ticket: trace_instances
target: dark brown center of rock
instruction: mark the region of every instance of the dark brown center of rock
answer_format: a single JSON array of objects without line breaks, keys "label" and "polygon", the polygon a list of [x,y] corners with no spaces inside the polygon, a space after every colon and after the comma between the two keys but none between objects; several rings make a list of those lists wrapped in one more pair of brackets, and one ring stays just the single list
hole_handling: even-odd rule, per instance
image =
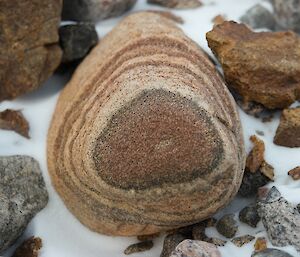
[{"label": "dark brown center of rock", "polygon": [[99,136],[93,154],[96,169],[103,180],[109,184],[122,189],[143,189],[160,186],[164,183],[180,183],[190,181],[198,177],[205,176],[217,167],[223,154],[223,146],[220,137],[206,111],[190,100],[179,95],[167,91],[154,89],[145,91],[113,115],[106,128]]}]

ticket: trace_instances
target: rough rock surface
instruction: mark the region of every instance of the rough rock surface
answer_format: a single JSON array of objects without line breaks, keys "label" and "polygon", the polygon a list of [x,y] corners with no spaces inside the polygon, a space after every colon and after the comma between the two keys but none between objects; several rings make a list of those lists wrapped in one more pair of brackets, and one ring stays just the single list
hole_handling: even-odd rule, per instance
[{"label": "rough rock surface", "polygon": [[60,17],[62,0],[10,0],[8,1],[0,1],[0,101],[14,98],[37,88],[50,76],[60,63],[61,59],[61,50],[58,44],[58,26],[60,22]]},{"label": "rough rock surface", "polygon": [[175,233],[177,234],[170,234],[166,236],[164,240],[162,252],[161,251],[160,257],[169,257],[171,254],[175,249],[177,245],[186,239],[187,239],[185,236],[179,233]]},{"label": "rough rock surface", "polygon": [[300,178],[300,166],[298,166],[294,168],[288,172],[289,177],[290,176],[295,180],[299,180]]},{"label": "rough rock surface", "polygon": [[251,256],[252,257],[293,257],[293,256],[281,250],[269,248],[267,249],[266,249],[262,251],[258,252],[254,252]]},{"label": "rough rock surface", "polygon": [[237,192],[242,179],[245,162],[245,156],[240,122],[234,101],[214,65],[203,51],[177,27],[174,22],[157,14],[146,12],[139,12],[128,16],[105,37],[99,43],[79,66],[69,84],[65,87],[60,95],[48,135],[48,165],[53,184],[67,206],[80,221],[94,231],[109,234],[126,236],[151,234],[193,224],[212,216],[217,211],[228,204]]},{"label": "rough rock surface", "polygon": [[233,214],[229,214],[225,215],[217,222],[216,227],[217,231],[224,236],[228,238],[230,238],[234,237],[238,229],[238,226]]},{"label": "rough rock surface", "polygon": [[39,252],[42,247],[42,242],[41,238],[36,237],[32,237],[26,240],[17,248],[12,256],[13,257],[37,257],[39,256]]},{"label": "rough rock surface", "polygon": [[33,158],[26,156],[10,156],[8,157],[0,157],[0,238],[0,252],[8,248],[22,233],[35,214],[45,207],[48,201],[48,196],[38,163]]},{"label": "rough rock surface", "polygon": [[221,254],[215,245],[206,242],[194,240],[184,240],[184,241],[180,243],[172,253],[169,257],[221,257]]},{"label": "rough rock surface", "polygon": [[257,211],[257,207],[255,206],[246,206],[240,211],[239,216],[240,221],[245,223],[250,226],[255,228],[260,220],[260,218]]},{"label": "rough rock surface", "polygon": [[97,44],[98,40],[98,36],[94,25],[86,23],[77,23],[79,24],[74,24],[62,26],[59,29],[60,45],[63,51],[62,63],[66,63],[71,62],[79,60],[83,58],[87,55],[91,48]]},{"label": "rough rock surface", "polygon": [[274,14],[276,21],[277,25],[277,29],[288,30],[293,30],[297,32],[298,33],[300,33],[300,0],[270,0],[273,6],[274,10]]},{"label": "rough rock surface", "polygon": [[260,4],[257,4],[249,9],[240,19],[241,22],[248,25],[252,28],[254,29],[261,28],[266,28],[270,30],[274,30],[276,25],[276,22],[273,14],[266,8]]},{"label": "rough rock surface", "polygon": [[199,0],[148,0],[146,1],[150,4],[154,4],[162,6],[169,8],[184,9],[190,9],[200,7],[202,4],[203,3]]},{"label": "rough rock surface", "polygon": [[276,134],[274,138],[274,143],[278,145],[289,147],[300,147],[300,107],[296,108],[284,109],[281,115],[279,127],[277,129]]},{"label": "rough rock surface", "polygon": [[255,237],[250,235],[243,235],[245,236],[236,237],[231,240],[231,242],[237,246],[237,247],[241,247],[246,244],[249,243],[255,239]]},{"label": "rough rock surface", "polygon": [[213,30],[207,33],[207,39],[209,46],[220,62],[221,63],[228,86],[242,96],[244,102],[249,102],[253,101],[262,104],[269,109],[282,108],[287,107],[296,100],[300,98],[300,39],[297,34],[290,32],[264,32],[256,33],[250,30],[246,25],[236,23],[231,21],[215,26]]},{"label": "rough rock surface", "polygon": [[96,21],[113,17],[119,16],[133,7],[137,0],[63,0],[62,20],[85,21],[89,21],[96,22]]},{"label": "rough rock surface", "polygon": [[250,138],[251,142],[253,143],[253,147],[249,154],[248,155],[246,161],[246,168],[250,170],[249,171],[253,173],[257,171],[262,164],[264,160],[264,156],[265,148],[264,142],[254,135],[253,134]]},{"label": "rough rock surface", "polygon": [[261,200],[257,202],[258,209],[258,213],[261,218],[270,240],[274,246],[284,246],[291,245],[295,247],[299,252],[300,248],[300,215],[296,208],[293,207],[287,200],[283,198],[278,190],[274,186],[269,192],[265,200]]},{"label": "rough rock surface", "polygon": [[27,138],[31,138],[29,136],[29,125],[27,121],[23,115],[21,111],[19,111],[7,109],[7,110],[0,112],[0,129],[8,130],[12,130],[21,135]]}]

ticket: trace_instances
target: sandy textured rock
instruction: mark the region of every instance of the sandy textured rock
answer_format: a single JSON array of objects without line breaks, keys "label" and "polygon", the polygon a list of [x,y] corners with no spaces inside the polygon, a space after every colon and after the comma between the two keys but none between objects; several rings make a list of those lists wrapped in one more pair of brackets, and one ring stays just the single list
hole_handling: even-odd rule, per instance
[{"label": "sandy textured rock", "polygon": [[288,174],[290,176],[295,180],[300,180],[300,166],[298,166],[294,168],[289,171]]},{"label": "sandy textured rock", "polygon": [[179,233],[174,233],[176,234],[171,234],[167,235],[164,239],[162,253],[161,251],[160,257],[169,257],[171,254],[175,249],[177,245],[186,239],[187,239],[185,236]]},{"label": "sandy textured rock", "polygon": [[33,158],[26,156],[9,156],[7,157],[0,157],[0,238],[0,252],[8,248],[23,232],[28,224],[35,215],[38,212],[45,207],[48,201],[48,196],[38,163]]},{"label": "sandy textured rock", "polygon": [[255,172],[257,171],[262,164],[264,160],[264,156],[265,148],[264,142],[254,135],[253,134],[250,138],[251,142],[253,143],[253,147],[247,157],[246,162],[246,168],[248,168],[250,172],[254,173]]},{"label": "sandy textured rock", "polygon": [[63,0],[62,20],[87,21],[96,21],[113,17],[119,16],[133,7],[137,0],[74,0]]},{"label": "sandy textured rock", "polygon": [[231,238],[234,237],[238,230],[238,225],[235,219],[234,214],[226,214],[217,222],[216,227],[216,228],[219,233],[227,238]]},{"label": "sandy textured rock", "polygon": [[133,254],[134,253],[143,252],[149,250],[153,247],[153,241],[149,240],[145,241],[144,241],[137,243],[133,244],[129,246],[124,250],[124,254],[127,255]]},{"label": "sandy textured rock", "polygon": [[170,20],[149,12],[142,12],[128,16],[105,37],[92,51],[79,66],[70,82],[63,90],[58,101],[48,136],[48,165],[53,184],[67,206],[80,221],[91,229],[103,233],[124,236],[150,234],[192,224],[210,217],[218,210],[227,205],[239,188],[242,178],[245,161],[245,156],[240,123],[234,102],[224,83],[205,53]]},{"label": "sandy textured rock", "polygon": [[58,42],[58,28],[60,21],[60,17],[62,0],[10,0],[0,2],[0,95],[0,101],[7,99],[12,99],[37,88],[50,76],[60,63],[61,59],[61,51]]},{"label": "sandy textured rock", "polygon": [[258,213],[261,218],[270,240],[274,246],[284,246],[291,245],[295,247],[300,252],[300,215],[296,208],[293,207],[292,204],[282,197],[279,191],[274,187],[273,187],[268,194],[265,200],[258,201],[257,205],[258,207]]},{"label": "sandy textured rock", "polygon": [[262,104],[269,109],[282,108],[287,107],[296,100],[300,98],[300,39],[294,32],[265,32],[255,33],[245,26],[245,25],[232,22],[225,22],[217,26],[211,31],[207,33],[207,38],[209,46],[220,62],[222,66],[227,84],[236,92],[243,97],[244,102],[249,102],[253,101]]},{"label": "sandy textured rock", "polygon": [[274,143],[278,145],[289,147],[300,147],[300,107],[296,108],[292,108],[283,110],[282,115],[281,113],[280,123],[276,131],[276,134],[274,138]]},{"label": "sandy textured rock", "polygon": [[239,217],[240,221],[245,223],[254,228],[255,228],[260,220],[260,218],[257,212],[257,208],[258,207],[250,205],[252,206],[247,206],[242,209],[239,214]]},{"label": "sandy textured rock", "polygon": [[0,129],[8,130],[12,130],[21,135],[27,138],[31,138],[29,136],[29,125],[27,121],[23,115],[21,111],[19,111],[7,109],[7,110],[0,112]]},{"label": "sandy textured rock", "polygon": [[244,245],[249,243],[255,239],[255,237],[250,235],[243,235],[245,236],[236,237],[231,240],[232,243],[238,247],[242,247]]},{"label": "sandy textured rock", "polygon": [[199,0],[148,0],[146,1],[150,4],[154,4],[162,6],[169,8],[182,9],[190,9],[200,7],[202,4],[203,3]]},{"label": "sandy textured rock", "polygon": [[270,0],[273,6],[274,10],[274,14],[276,21],[277,25],[277,29],[289,30],[293,30],[297,32],[298,33],[300,33],[300,0]]},{"label": "sandy textured rock", "polygon": [[260,4],[257,4],[249,9],[240,19],[241,22],[248,25],[252,28],[254,29],[261,28],[266,28],[270,30],[274,30],[276,25],[276,22],[273,14],[266,8]]},{"label": "sandy textured rock", "polygon": [[266,249],[262,251],[253,253],[251,256],[252,257],[293,257],[293,256],[283,251],[278,249],[277,249],[270,248]]},{"label": "sandy textured rock", "polygon": [[17,248],[12,256],[13,257],[37,257],[39,256],[39,252],[42,247],[42,242],[41,238],[36,237],[32,237],[26,240]]},{"label": "sandy textured rock", "polygon": [[254,245],[255,252],[258,252],[263,251],[267,249],[267,241],[265,237],[258,237]]}]

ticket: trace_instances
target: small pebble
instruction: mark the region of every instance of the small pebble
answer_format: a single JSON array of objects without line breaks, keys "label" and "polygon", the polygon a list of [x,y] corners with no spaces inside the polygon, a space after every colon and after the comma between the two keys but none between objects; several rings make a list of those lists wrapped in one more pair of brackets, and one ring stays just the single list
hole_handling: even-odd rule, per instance
[{"label": "small pebble", "polygon": [[238,229],[238,227],[237,223],[234,218],[234,215],[232,214],[227,214],[229,215],[225,215],[217,222],[216,227],[217,231],[224,236],[228,238],[230,238],[234,237]]},{"label": "small pebble", "polygon": [[146,241],[140,242],[139,243],[133,244],[129,246],[124,250],[124,254],[127,255],[128,255],[139,252],[143,252],[149,250],[153,247],[153,242],[150,240]]},{"label": "small pebble", "polygon": [[209,238],[205,238],[203,241],[213,244],[216,246],[222,247],[223,245],[224,247],[227,242],[226,240],[223,240],[219,238],[213,237]]},{"label": "small pebble", "polygon": [[250,235],[243,235],[245,236],[236,237],[231,240],[231,242],[237,246],[238,247],[242,247],[243,245],[248,243],[254,240],[256,238]]},{"label": "small pebble", "polygon": [[39,256],[39,252],[42,247],[42,242],[41,238],[37,237],[30,237],[30,238],[26,240],[18,247],[17,248],[12,256],[13,257],[37,257]]},{"label": "small pebble", "polygon": [[295,180],[299,180],[300,178],[300,166],[298,166],[288,172],[288,175],[292,177],[294,181]]},{"label": "small pebble", "polygon": [[176,246],[184,240],[187,239],[181,234],[178,233],[174,234],[170,234],[166,236],[164,240],[163,247],[160,257],[169,257],[173,250],[174,251],[176,247]]},{"label": "small pebble", "polygon": [[255,252],[250,256],[253,257],[293,257],[293,256],[281,250],[269,248],[259,252]]},{"label": "small pebble", "polygon": [[274,170],[273,166],[272,166],[265,161],[263,161],[259,169],[259,171],[271,181],[274,181]]},{"label": "small pebble", "polygon": [[262,237],[261,237],[257,238],[257,239],[254,245],[254,247],[256,252],[262,251],[266,249],[267,249],[267,242],[266,238]]},{"label": "small pebble", "polygon": [[260,220],[260,218],[258,214],[256,206],[247,206],[240,211],[239,216],[240,221],[247,224],[248,225],[255,228]]}]

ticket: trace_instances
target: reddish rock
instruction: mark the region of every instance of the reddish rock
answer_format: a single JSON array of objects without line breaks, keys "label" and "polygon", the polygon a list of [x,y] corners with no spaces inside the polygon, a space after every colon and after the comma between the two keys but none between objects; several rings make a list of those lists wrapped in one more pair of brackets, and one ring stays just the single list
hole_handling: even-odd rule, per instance
[{"label": "reddish rock", "polygon": [[254,145],[254,146],[247,157],[246,164],[246,168],[248,168],[250,172],[254,173],[255,172],[257,171],[262,164],[264,160],[264,155],[265,147],[264,142],[254,135],[253,134],[250,138],[250,139]]},{"label": "reddish rock", "polygon": [[300,166],[298,166],[288,172],[289,177],[290,176],[295,180],[299,180],[300,178]]},{"label": "reddish rock", "polygon": [[278,145],[289,147],[300,147],[300,108],[298,107],[299,108],[284,109],[281,115],[279,127],[277,129],[276,134],[274,138],[274,143]]},{"label": "reddish rock", "polygon": [[30,237],[30,238],[24,241],[16,250],[12,256],[13,257],[38,257],[39,255],[39,251],[42,247],[42,241],[40,238],[36,237]]},{"label": "reddish rock", "polygon": [[7,1],[0,1],[0,86],[0,101],[14,98],[37,88],[50,76],[60,63],[61,59],[61,50],[58,44],[58,28],[60,21],[60,17],[62,2],[61,0],[11,0]]},{"label": "reddish rock", "polygon": [[212,21],[214,25],[215,26],[221,24],[226,21],[226,17],[220,14],[216,16],[212,19]]},{"label": "reddish rock", "polygon": [[269,109],[282,108],[287,107],[296,100],[300,99],[300,40],[296,33],[290,32],[264,32],[256,33],[250,30],[246,25],[240,24],[231,21],[215,26],[213,30],[207,33],[207,39],[209,46],[221,63],[227,83],[231,88],[243,97],[244,102],[248,102],[253,101],[262,104]]}]

